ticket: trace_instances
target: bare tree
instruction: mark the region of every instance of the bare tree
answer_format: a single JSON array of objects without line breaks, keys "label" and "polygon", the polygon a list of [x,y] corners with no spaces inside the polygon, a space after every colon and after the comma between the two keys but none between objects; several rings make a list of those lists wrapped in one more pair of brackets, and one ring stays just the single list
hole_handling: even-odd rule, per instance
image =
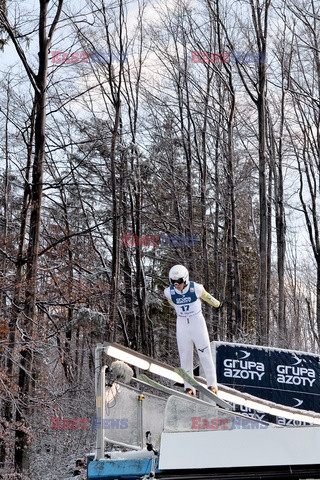
[{"label": "bare tree", "polygon": [[[304,2],[288,2],[288,8],[292,12],[294,20],[299,24],[295,27],[293,44],[296,54],[294,62],[295,69],[291,70],[289,79],[290,93],[294,107],[296,121],[291,124],[287,123],[288,129],[296,157],[300,183],[299,194],[301,206],[305,221],[314,258],[316,269],[316,327],[314,331],[317,339],[319,338],[320,326],[320,243],[318,198],[319,194],[320,150],[320,120],[319,107],[320,85],[320,51],[319,28],[320,11],[317,2],[312,1],[308,6],[308,14],[306,14]],[[313,300],[309,299],[309,308]],[[308,55],[304,56],[305,51]]]},{"label": "bare tree", "polygon": [[[44,159],[45,155],[46,98],[48,66],[48,53],[61,12],[63,0],[59,1],[55,16],[49,30],[47,25],[49,0],[40,0],[39,5],[39,62],[37,74],[33,71],[18,40],[15,28],[11,26],[3,5],[0,10],[0,26],[5,30],[15,47],[34,91],[34,106],[32,114],[34,121],[34,155],[30,154],[31,166],[31,185],[26,186],[28,193],[27,207],[30,212],[28,249],[25,258],[20,259],[17,272],[16,285],[20,285],[21,279],[21,264],[26,264],[26,288],[23,314],[24,318],[23,327],[25,337],[21,350],[19,380],[21,407],[16,412],[16,421],[21,423],[22,428],[16,430],[15,463],[17,471],[28,470],[27,435],[23,427],[24,417],[23,411],[27,411],[28,407],[23,409],[21,405],[28,405],[28,396],[32,387],[31,377],[33,368],[33,352],[32,347],[33,327],[36,315],[38,256],[39,248]],[[25,233],[26,212],[22,214],[22,237]]]}]

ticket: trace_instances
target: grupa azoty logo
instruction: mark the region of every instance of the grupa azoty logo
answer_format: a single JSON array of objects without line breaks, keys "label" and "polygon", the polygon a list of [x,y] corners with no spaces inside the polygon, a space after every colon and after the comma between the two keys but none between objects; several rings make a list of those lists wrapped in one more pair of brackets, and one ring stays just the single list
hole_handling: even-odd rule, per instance
[{"label": "grupa azoty logo", "polygon": [[291,365],[279,364],[276,368],[277,375],[276,379],[278,383],[287,385],[291,385],[308,387],[312,387],[312,386],[316,379],[316,373],[314,369],[301,366],[303,359],[299,357],[293,352]]},{"label": "grupa azoty logo", "polygon": [[[265,374],[265,366],[262,362],[258,362],[250,360],[251,352],[244,350],[240,350],[239,354],[237,359],[232,358],[228,358],[224,359],[223,363],[224,369],[224,376],[236,379],[240,379],[247,380],[247,379],[260,381]],[[241,353],[241,357],[239,356]]]},{"label": "grupa azoty logo", "polygon": [[291,406],[294,408],[298,408],[303,404],[303,400],[301,400],[297,398],[293,398],[294,401],[295,399],[296,403],[293,405]]}]

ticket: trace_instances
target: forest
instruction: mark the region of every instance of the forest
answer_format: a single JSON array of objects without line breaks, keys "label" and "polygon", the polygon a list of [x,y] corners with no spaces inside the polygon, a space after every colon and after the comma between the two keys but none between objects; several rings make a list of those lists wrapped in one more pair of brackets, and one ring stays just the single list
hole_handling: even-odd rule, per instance
[{"label": "forest", "polygon": [[163,294],[172,265],[185,264],[192,278],[223,303],[221,309],[203,306],[211,340],[271,346],[320,353],[320,4],[318,0],[67,0],[0,0],[0,130],[0,309],[0,479],[51,479],[64,478],[68,461],[91,451],[95,429],[55,429],[52,418],[91,418],[94,414],[94,353],[97,342],[114,341],[170,364],[178,365],[174,313]]}]

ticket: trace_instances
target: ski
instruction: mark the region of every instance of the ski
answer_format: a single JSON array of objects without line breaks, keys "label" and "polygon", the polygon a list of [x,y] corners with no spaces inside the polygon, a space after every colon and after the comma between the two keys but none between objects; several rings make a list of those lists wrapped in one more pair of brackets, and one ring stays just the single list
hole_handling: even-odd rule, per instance
[{"label": "ski", "polygon": [[137,379],[140,383],[145,384],[158,390],[166,393],[170,395],[174,395],[181,398],[195,402],[204,404],[212,406],[206,401],[201,400],[196,397],[197,396],[192,396],[163,385],[145,375],[146,374],[138,374]]},{"label": "ski", "polygon": [[216,402],[216,404],[225,409],[232,409],[231,405],[227,402],[223,400],[217,395],[210,390],[203,384],[196,380],[185,371],[184,369],[180,368],[175,368],[174,370],[187,382],[191,385],[208,398],[209,398],[215,402]]}]

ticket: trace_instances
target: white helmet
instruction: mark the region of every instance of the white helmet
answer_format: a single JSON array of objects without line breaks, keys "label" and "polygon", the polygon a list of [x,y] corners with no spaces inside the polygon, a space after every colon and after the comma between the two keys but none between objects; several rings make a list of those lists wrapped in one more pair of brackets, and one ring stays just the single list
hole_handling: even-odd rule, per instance
[{"label": "white helmet", "polygon": [[187,268],[182,265],[175,265],[170,269],[169,274],[169,279],[170,283],[174,284],[176,282],[182,284],[180,283],[184,283],[187,285],[189,281],[189,273],[187,269]]}]

